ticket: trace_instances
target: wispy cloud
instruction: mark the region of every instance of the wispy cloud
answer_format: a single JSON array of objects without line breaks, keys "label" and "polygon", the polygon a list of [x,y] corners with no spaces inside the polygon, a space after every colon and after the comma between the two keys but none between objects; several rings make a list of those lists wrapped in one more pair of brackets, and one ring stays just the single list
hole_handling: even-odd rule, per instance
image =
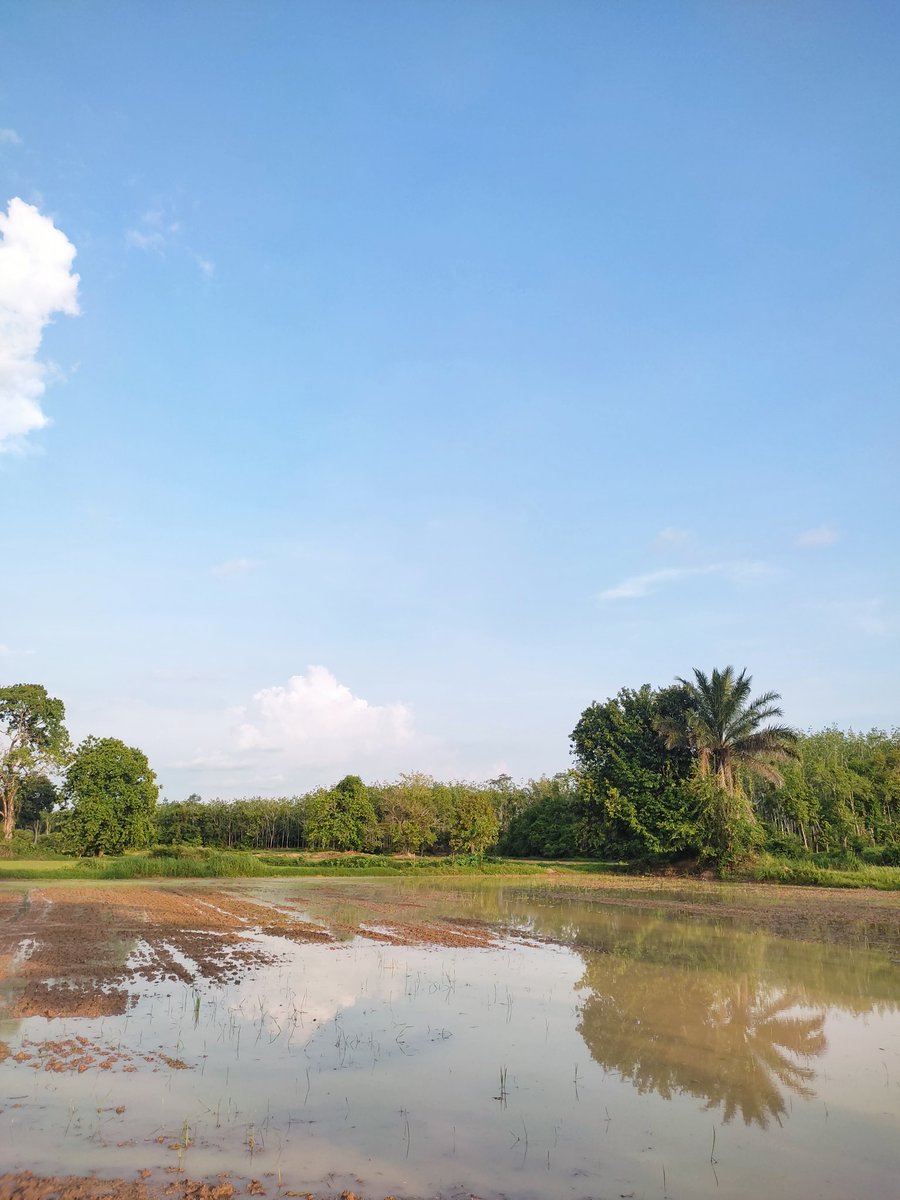
[{"label": "wispy cloud", "polygon": [[0,657],[10,657],[14,656],[18,657],[23,656],[30,656],[34,654],[34,650],[17,650],[11,647],[7,644],[0,644]]},{"label": "wispy cloud", "polygon": [[211,278],[215,273],[215,264],[210,260],[192,252],[193,257],[202,274],[207,278]]},{"label": "wispy cloud", "polygon": [[211,278],[215,270],[215,266],[211,259],[196,252],[183,238],[183,224],[167,206],[158,206],[146,210],[139,218],[134,227],[126,229],[125,238],[130,246],[141,251],[165,257],[169,250],[175,250],[188,256],[196,265],[205,278]]},{"label": "wispy cloud", "polygon": [[126,232],[126,239],[130,245],[144,251],[154,251],[161,254],[166,246],[166,235],[158,230],[141,230],[131,229]]},{"label": "wispy cloud", "polygon": [[659,531],[654,541],[655,548],[662,550],[682,549],[694,543],[694,536],[689,530],[672,526],[667,526]]},{"label": "wispy cloud", "polygon": [[821,548],[833,545],[840,539],[840,532],[830,525],[823,525],[801,532],[795,539],[795,545],[807,548]]},{"label": "wispy cloud", "polygon": [[145,210],[139,219],[137,226],[126,231],[126,239],[128,243],[138,249],[162,254],[172,238],[180,232],[181,224],[161,208]]},{"label": "wispy cloud", "polygon": [[740,582],[771,574],[775,571],[770,565],[760,562],[736,561],[692,566],[665,568],[630,577],[618,584],[601,592],[598,598],[605,601],[638,598],[650,595],[666,585],[701,576],[720,575],[734,582]]},{"label": "wispy cloud", "polygon": [[13,145],[22,145],[22,139],[18,133],[13,129],[9,128],[0,128],[0,144]]},{"label": "wispy cloud", "polygon": [[872,599],[836,602],[827,606],[829,610],[837,615],[847,624],[871,636],[884,636],[895,630],[900,623],[896,617],[886,611],[883,600],[879,598]]},{"label": "wispy cloud", "polygon": [[49,423],[40,402],[46,388],[47,366],[37,358],[44,329],[56,313],[79,314],[77,295],[79,276],[70,270],[77,251],[65,235],[35,207],[13,197],[9,203],[6,215],[0,212],[0,452],[23,450],[25,436]]},{"label": "wispy cloud", "polygon": [[250,558],[235,558],[237,559],[227,560],[210,568],[212,574],[220,578],[233,576],[246,573],[256,568],[260,565],[258,561]]}]

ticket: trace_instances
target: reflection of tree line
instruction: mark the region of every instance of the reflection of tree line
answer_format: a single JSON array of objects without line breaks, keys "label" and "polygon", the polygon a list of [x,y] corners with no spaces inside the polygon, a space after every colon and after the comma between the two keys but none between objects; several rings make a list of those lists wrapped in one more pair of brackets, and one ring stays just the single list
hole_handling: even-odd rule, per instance
[{"label": "reflection of tree line", "polygon": [[317,909],[324,900],[351,929],[362,916],[359,900],[406,902],[422,918],[449,914],[527,928],[536,936],[574,948],[586,966],[578,987],[585,990],[578,1027],[593,1058],[606,1070],[618,1072],[641,1092],[655,1091],[665,1098],[681,1093],[703,1099],[710,1108],[720,1108],[726,1122],[739,1114],[745,1122],[766,1126],[786,1112],[789,1098],[814,1096],[815,1071],[810,1063],[827,1049],[823,1025],[829,1008],[858,1014],[895,1012],[900,1006],[897,970],[886,955],[852,947],[799,942],[707,921],[682,921],[655,913],[596,906],[541,890],[498,883],[480,888],[373,888],[318,895]]},{"label": "reflection of tree line", "polygon": [[756,932],[750,933],[619,910],[583,911],[580,924],[572,911],[531,904],[528,916],[535,933],[557,937],[573,946],[586,961],[579,989],[586,989],[578,1027],[593,1058],[606,1070],[618,1072],[641,1092],[655,1091],[667,1099],[678,1093],[695,1096],[720,1109],[726,1122],[739,1114],[745,1122],[765,1126],[785,1113],[789,1097],[814,1096],[815,1072],[810,1063],[828,1048],[823,1029],[828,1008],[837,1008],[857,1014],[897,1011],[898,1001],[896,969],[885,956],[849,948],[797,943]]}]

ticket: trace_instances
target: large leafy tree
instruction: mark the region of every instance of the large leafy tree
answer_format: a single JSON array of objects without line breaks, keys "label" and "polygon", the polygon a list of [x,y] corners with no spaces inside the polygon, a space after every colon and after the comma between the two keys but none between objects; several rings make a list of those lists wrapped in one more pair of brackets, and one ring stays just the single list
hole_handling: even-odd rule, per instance
[{"label": "large leafy tree", "polygon": [[377,801],[384,843],[389,850],[415,854],[433,845],[437,837],[437,814],[432,799],[434,784],[432,777],[419,773],[403,774],[396,783],[381,786],[378,791]]},{"label": "large leafy tree", "polygon": [[59,801],[58,789],[51,779],[43,773],[37,773],[26,777],[20,788],[18,802],[17,825],[31,829],[36,845],[42,824],[48,832],[52,813]]},{"label": "large leafy tree", "polygon": [[13,834],[21,789],[27,779],[36,774],[61,768],[69,748],[69,738],[64,725],[65,709],[62,701],[48,695],[46,688],[38,684],[17,684],[0,689],[0,810],[4,840],[10,840]]},{"label": "large leafy tree", "polygon": [[447,831],[450,851],[455,854],[464,853],[482,855],[488,848],[496,843],[499,834],[500,824],[489,794],[476,788],[464,784],[451,787],[452,796]]},{"label": "large leafy tree", "polygon": [[115,854],[149,845],[153,835],[155,811],[159,788],[145,753],[114,738],[87,737],[77,749],[67,772],[63,792],[64,800],[72,807],[65,834],[75,852],[82,854]]},{"label": "large leafy tree", "polygon": [[667,749],[657,727],[664,716],[673,719],[683,708],[684,698],[679,689],[654,690],[647,684],[636,690],[626,688],[602,704],[596,702],[584,710],[571,738],[583,794],[584,823],[583,832],[586,848],[597,852],[620,854],[627,857],[667,857],[692,849],[695,843],[692,801],[685,786],[691,771],[691,756],[686,746]]},{"label": "large leafy tree", "polygon": [[378,833],[378,822],[376,813],[367,789],[360,776],[345,777],[330,790],[323,790],[311,796],[306,815],[306,837],[308,845],[314,849],[357,850],[370,849],[376,844]]},{"label": "large leafy tree", "polygon": [[678,680],[684,691],[685,703],[681,712],[662,716],[658,725],[670,749],[687,746],[695,756],[699,776],[713,778],[727,794],[742,791],[742,772],[755,775],[779,787],[784,781],[774,762],[796,756],[797,733],[783,724],[766,724],[771,718],[783,716],[778,693],[768,692],[751,700],[752,677],[742,670],[738,676],[731,665],[722,670],[714,669],[709,677],[699,669],[694,669],[694,681]]}]

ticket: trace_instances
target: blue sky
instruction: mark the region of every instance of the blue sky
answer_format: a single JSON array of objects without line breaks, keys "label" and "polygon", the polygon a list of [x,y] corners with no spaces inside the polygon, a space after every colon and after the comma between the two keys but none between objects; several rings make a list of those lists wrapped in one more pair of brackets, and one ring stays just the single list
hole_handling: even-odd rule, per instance
[{"label": "blue sky", "polygon": [[899,9],[891,4],[404,2],[70,4],[36,1],[0,15],[0,481],[4,582],[0,598],[0,673],[8,682],[40,681],[66,702],[72,735],[117,735],[147,751],[169,797],[294,792],[353,771],[373,779],[419,769],[446,777],[531,776],[568,766],[568,735],[585,705],[620,689],[731,663],[782,694],[786,719],[799,727],[897,725],[900,294]]}]

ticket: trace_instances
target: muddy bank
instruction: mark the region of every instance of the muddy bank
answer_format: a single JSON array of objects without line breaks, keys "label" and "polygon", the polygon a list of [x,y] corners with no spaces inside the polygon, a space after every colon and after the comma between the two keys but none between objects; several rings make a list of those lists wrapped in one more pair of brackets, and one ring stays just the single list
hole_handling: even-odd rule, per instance
[{"label": "muddy bank", "polygon": [[[213,1182],[184,1179],[173,1180],[163,1183],[141,1178],[131,1181],[121,1178],[102,1179],[89,1176],[42,1176],[25,1173],[0,1175],[0,1200],[230,1200],[237,1196],[297,1197],[301,1200],[335,1200],[323,1193],[315,1194],[305,1191],[291,1191],[271,1178],[239,1180],[222,1177]],[[339,1194],[339,1200],[364,1200],[363,1196],[353,1192],[345,1191]],[[396,1200],[392,1195],[383,1200]],[[478,1200],[468,1195],[465,1200]]]},{"label": "muddy bank", "polygon": [[[422,945],[449,948],[496,948],[512,939],[524,940],[516,929],[446,911],[454,889],[402,891],[383,886],[318,885],[310,889],[288,889],[278,903],[249,894],[240,887],[187,884],[177,886],[61,884],[0,891],[0,980],[6,981],[0,1015],[12,1017],[99,1017],[125,1014],[134,993],[147,984],[235,983],[255,967],[270,965],[279,959],[278,941],[300,944],[336,944],[357,937],[391,946]],[[679,918],[711,921],[808,941],[868,946],[900,956],[900,897],[891,893],[746,884],[731,885],[658,877],[573,877],[562,873],[525,889],[554,903],[570,899],[597,905],[666,913]],[[445,911],[436,916],[433,903],[436,896],[444,901]]]},{"label": "muddy bank", "polygon": [[297,944],[334,942],[358,936],[391,945],[429,945],[449,947],[488,947],[500,945],[498,931],[484,923],[462,919],[423,917],[415,904],[392,900],[389,895],[367,898],[350,919],[343,909],[347,894],[317,888],[316,898],[321,920],[312,922],[300,913],[223,888],[195,886],[161,887],[128,884],[36,886],[21,891],[0,893],[0,979],[9,981],[0,1015],[12,1017],[99,1017],[125,1014],[131,997],[142,984],[236,982],[256,966],[269,965],[278,960],[278,950],[258,940],[260,934]]}]

